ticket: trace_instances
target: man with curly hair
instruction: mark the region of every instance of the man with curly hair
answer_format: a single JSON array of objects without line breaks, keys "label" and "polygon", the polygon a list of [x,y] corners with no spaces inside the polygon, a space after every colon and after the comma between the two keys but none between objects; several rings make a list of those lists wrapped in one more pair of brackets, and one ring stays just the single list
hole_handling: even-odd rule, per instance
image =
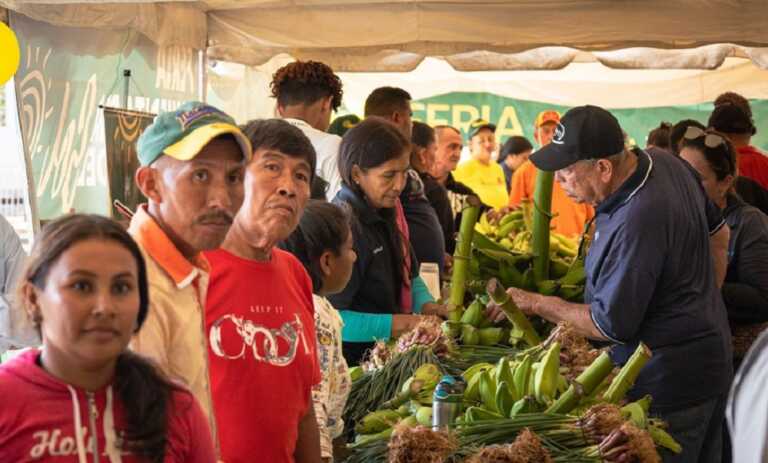
[{"label": "man with curly hair", "polygon": [[340,188],[341,180],[337,165],[338,155],[341,137],[326,132],[330,124],[332,114],[341,104],[343,92],[341,79],[324,63],[312,61],[296,61],[277,69],[270,84],[272,95],[277,101],[277,110],[280,116],[288,122],[297,127],[309,138],[316,152],[317,158],[316,174],[329,184],[325,194],[327,199],[332,199]]}]

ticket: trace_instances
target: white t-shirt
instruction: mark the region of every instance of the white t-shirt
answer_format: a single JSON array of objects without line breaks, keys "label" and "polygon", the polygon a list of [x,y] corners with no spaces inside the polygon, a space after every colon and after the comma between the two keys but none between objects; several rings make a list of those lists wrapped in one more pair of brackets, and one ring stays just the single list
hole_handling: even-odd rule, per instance
[{"label": "white t-shirt", "polygon": [[329,183],[328,189],[326,193],[326,197],[329,201],[333,199],[341,187],[341,179],[338,168],[338,160],[341,137],[315,129],[303,120],[291,118],[285,118],[284,120],[301,129],[311,142],[316,152],[317,157],[316,168],[316,173]]},{"label": "white t-shirt", "polygon": [[768,331],[762,333],[754,343],[743,360],[740,368],[734,379],[726,412],[726,416],[731,433],[732,449],[732,462],[768,462],[768,393]]}]

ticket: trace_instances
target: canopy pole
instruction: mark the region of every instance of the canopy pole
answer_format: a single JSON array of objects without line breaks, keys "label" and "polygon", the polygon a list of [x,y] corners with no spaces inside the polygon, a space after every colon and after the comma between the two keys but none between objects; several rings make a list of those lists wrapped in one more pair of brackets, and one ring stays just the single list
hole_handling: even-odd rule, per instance
[{"label": "canopy pole", "polygon": [[123,72],[123,92],[121,96],[121,109],[128,109],[128,100],[130,83],[131,75],[131,69],[124,69]]}]

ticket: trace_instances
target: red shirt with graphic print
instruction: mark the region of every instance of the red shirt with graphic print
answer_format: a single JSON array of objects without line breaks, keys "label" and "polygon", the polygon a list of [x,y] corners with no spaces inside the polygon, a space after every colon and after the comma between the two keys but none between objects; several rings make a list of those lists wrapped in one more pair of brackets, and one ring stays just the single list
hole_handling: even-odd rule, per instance
[{"label": "red shirt with graphic print", "polygon": [[259,461],[279,463],[292,462],[297,440],[299,422],[311,406],[311,389],[321,378],[317,360],[311,280],[300,262],[290,253],[274,248],[269,263],[244,259],[221,249],[206,253],[211,269],[205,316],[213,400],[222,460],[228,463],[241,463]]}]

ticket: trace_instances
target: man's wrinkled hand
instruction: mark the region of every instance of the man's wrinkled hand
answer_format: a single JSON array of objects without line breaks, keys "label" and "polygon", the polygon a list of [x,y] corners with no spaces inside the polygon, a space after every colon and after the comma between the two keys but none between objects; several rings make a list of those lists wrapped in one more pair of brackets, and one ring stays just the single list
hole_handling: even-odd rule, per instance
[{"label": "man's wrinkled hand", "polygon": [[[516,288],[508,288],[507,294],[521,311],[527,316],[536,315],[537,306],[543,296],[538,294],[529,292]],[[501,308],[492,301],[486,306],[485,316],[491,321],[495,323],[499,323],[507,317]]]}]

